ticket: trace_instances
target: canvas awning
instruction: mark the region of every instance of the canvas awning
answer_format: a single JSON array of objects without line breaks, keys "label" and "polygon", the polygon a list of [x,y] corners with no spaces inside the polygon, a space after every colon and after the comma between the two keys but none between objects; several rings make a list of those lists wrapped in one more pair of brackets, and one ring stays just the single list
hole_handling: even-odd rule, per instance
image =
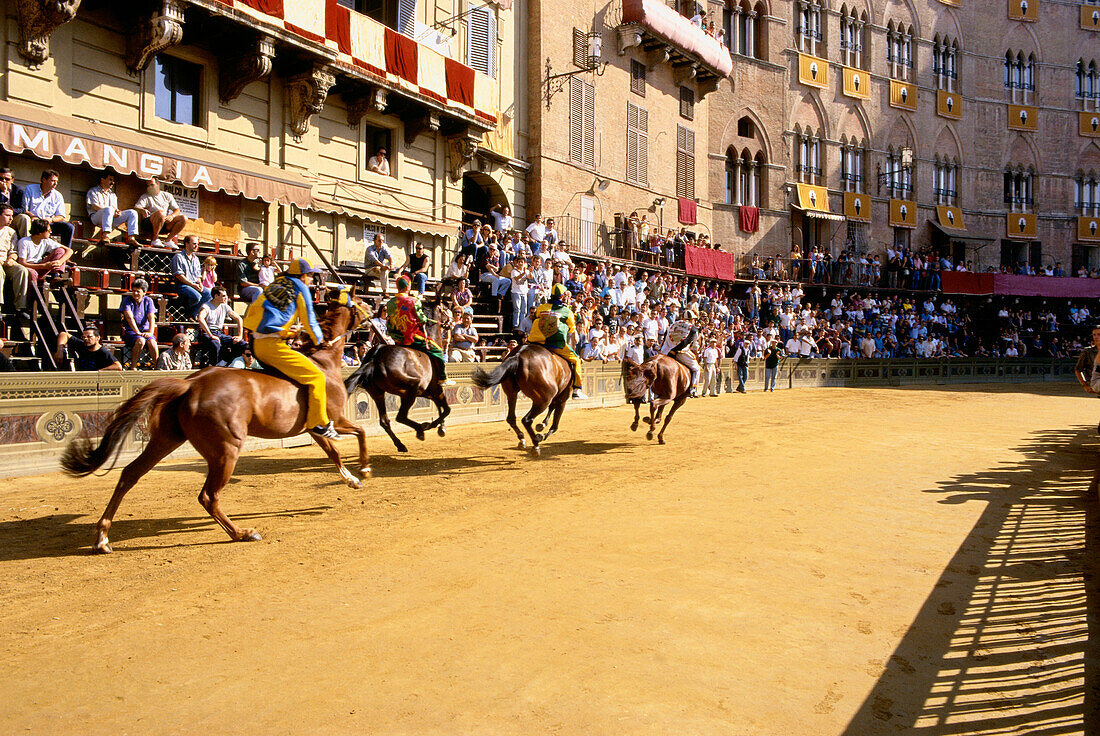
[{"label": "canvas awning", "polygon": [[845,221],[846,219],[843,215],[835,214],[831,212],[814,209],[803,208],[792,205],[794,209],[799,210],[803,216],[812,219],[816,219],[832,221]]},{"label": "canvas awning", "polygon": [[996,238],[975,234],[969,231],[950,228],[946,227],[940,223],[932,220],[928,220],[929,224],[935,229],[952,239],[957,240],[965,240],[989,242],[994,241]]},{"label": "canvas awning", "polygon": [[400,208],[391,194],[389,204],[385,203],[386,194],[361,185],[339,181],[327,180],[314,183],[311,191],[312,209],[324,212],[349,215],[373,223],[410,231],[414,233],[445,238],[451,236],[457,237],[461,223],[457,221],[437,222],[415,217],[412,212]]},{"label": "canvas awning", "polygon": [[98,169],[109,167],[120,174],[144,177],[159,176],[188,187],[200,187],[212,192],[224,191],[229,194],[307,208],[310,204],[310,185],[294,173],[212,149],[199,142],[182,142],[108,124],[62,115],[41,109],[0,101],[0,146],[12,154],[29,154],[44,160],[58,159],[73,165],[86,164]]}]

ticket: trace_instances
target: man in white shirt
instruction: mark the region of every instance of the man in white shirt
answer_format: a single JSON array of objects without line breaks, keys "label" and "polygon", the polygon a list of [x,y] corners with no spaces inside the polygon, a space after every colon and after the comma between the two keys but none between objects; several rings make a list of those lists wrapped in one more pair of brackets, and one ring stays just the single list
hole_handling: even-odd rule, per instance
[{"label": "man in white shirt", "polygon": [[17,244],[17,260],[27,271],[29,281],[36,284],[41,278],[63,274],[67,263],[73,252],[71,249],[46,236],[50,231],[50,223],[43,219],[34,219],[31,224],[28,236],[19,240]]},{"label": "man in white shirt", "polygon": [[31,222],[35,217],[45,220],[50,224],[50,234],[66,247],[70,247],[74,233],[73,225],[69,222],[65,212],[65,203],[63,197],[57,187],[59,179],[58,171],[47,169],[41,173],[40,183],[28,185],[24,191],[23,200],[24,214],[19,217],[15,229],[22,235],[28,234]]},{"label": "man in white shirt", "polygon": [[545,240],[546,230],[541,213],[540,215],[536,215],[535,221],[528,225],[526,232],[533,241],[540,244]]},{"label": "man in white shirt", "polygon": [[624,343],[620,351],[619,360],[624,362],[630,360],[637,364],[644,362],[644,351],[643,338],[639,335],[635,335]]},{"label": "man in white shirt", "polygon": [[501,232],[506,232],[512,230],[514,225],[514,221],[510,212],[510,208],[506,205],[497,204],[491,208],[490,213],[494,223],[494,230]]},{"label": "man in white shirt", "polygon": [[[98,185],[90,189],[86,195],[86,208],[90,219],[99,229],[99,235],[104,239],[109,239],[112,232],[122,224],[126,227],[126,235],[123,242],[136,247],[135,235],[138,231],[138,213],[133,209],[119,210],[117,196],[114,190],[115,175],[105,169],[100,175]],[[98,239],[93,235],[92,240]]]},{"label": "man in white shirt", "polygon": [[369,171],[384,176],[390,176],[391,172],[386,149],[380,147],[368,161],[367,167]]},{"label": "man in white shirt", "polygon": [[178,236],[188,223],[172,194],[161,189],[159,180],[155,177],[148,179],[147,192],[139,198],[134,208],[141,217],[148,221],[153,237],[151,247],[164,247],[165,243],[160,237],[162,233],[166,233],[166,239],[173,248],[177,247]]},{"label": "man in white shirt", "polygon": [[875,342],[868,333],[865,333],[859,343],[859,351],[861,356],[868,359],[873,357],[876,347]]},{"label": "man in white shirt", "polygon": [[702,355],[704,372],[702,396],[718,396],[720,391],[720,385],[718,369],[718,364],[720,357],[716,341],[711,340]]},{"label": "man in white shirt", "polygon": [[4,284],[6,279],[11,279],[15,310],[25,310],[29,279],[28,269],[18,262],[17,239],[16,232],[11,226],[14,210],[10,204],[0,204],[0,298],[2,298]]},{"label": "man in white shirt", "polygon": [[[200,307],[197,319],[200,330],[200,342],[210,350],[212,364],[225,365],[236,357],[246,347],[243,338],[243,319],[229,307],[226,291],[222,286],[215,286],[211,291],[211,299]],[[223,329],[227,318],[231,318],[236,324],[236,335],[223,334]]]}]

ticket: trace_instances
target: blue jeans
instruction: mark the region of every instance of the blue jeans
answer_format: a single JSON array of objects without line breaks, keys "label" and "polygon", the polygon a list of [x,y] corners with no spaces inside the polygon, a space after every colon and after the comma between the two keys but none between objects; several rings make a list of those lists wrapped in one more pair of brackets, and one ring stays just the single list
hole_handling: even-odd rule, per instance
[{"label": "blue jeans", "polygon": [[748,376],[748,368],[747,364],[742,364],[738,363],[736,367],[737,372],[738,384],[737,391],[741,392],[745,392],[745,386]]},{"label": "blue jeans", "polygon": [[526,316],[530,299],[530,291],[527,293],[518,293],[514,291],[511,294],[513,313],[513,322],[512,326],[513,330],[518,328],[520,320]]},{"label": "blue jeans", "polygon": [[510,279],[496,276],[487,272],[481,275],[479,280],[484,283],[490,283],[492,296],[497,297],[503,296],[509,291],[511,284]]},{"label": "blue jeans", "polygon": [[778,370],[778,368],[765,368],[764,377],[764,391],[774,391]]},{"label": "blue jeans", "polygon": [[262,294],[262,289],[257,286],[247,286],[239,289],[239,295],[241,299],[251,304],[253,302]]},{"label": "blue jeans", "polygon": [[200,292],[189,286],[184,284],[177,284],[177,294],[184,309],[187,310],[191,317],[195,317],[202,305],[210,299],[210,292],[207,288]]},{"label": "blue jeans", "polygon": [[202,333],[200,337],[201,344],[210,351],[211,365],[222,363],[226,365],[247,349],[247,342],[235,342],[232,336],[220,333],[214,333],[214,340]]},{"label": "blue jeans", "polygon": [[411,275],[412,284],[416,291],[422,294],[426,291],[427,281],[427,276],[423,273],[415,273]]}]

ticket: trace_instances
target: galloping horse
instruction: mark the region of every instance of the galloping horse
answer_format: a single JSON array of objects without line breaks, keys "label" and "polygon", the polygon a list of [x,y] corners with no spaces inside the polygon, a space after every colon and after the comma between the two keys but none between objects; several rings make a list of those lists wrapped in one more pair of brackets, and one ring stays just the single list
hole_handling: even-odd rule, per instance
[{"label": "galloping horse", "polygon": [[[154,466],[187,440],[208,463],[208,475],[199,495],[199,502],[234,541],[257,541],[262,538],[255,530],[237,527],[219,507],[219,494],[230,478],[247,436],[276,439],[293,437],[306,431],[307,390],[283,377],[255,371],[214,367],[204,369],[184,378],[165,377],[152,382],[118,408],[97,447],[88,438],[78,438],[66,450],[60,464],[70,476],[87,476],[116,456],[124,440],[147,415],[149,444],[124,470],[98,525],[94,552],[111,553],[108,533],[114,516],[125,494]],[[313,350],[311,356],[326,373],[328,412],[339,432],[354,434],[358,439],[360,468],[366,478],[371,475],[364,430],[342,416],[347,398],[341,373],[344,338],[364,320],[367,314],[347,291],[335,290],[329,293],[329,305],[320,322],[326,345]],[[362,484],[344,465],[331,439],[313,436],[351,488],[360,488]]]},{"label": "galloping horse", "polygon": [[[377,409],[380,424],[391,439],[399,452],[408,452],[407,448],[392,431],[385,404],[385,394],[390,393],[401,397],[396,420],[415,429],[417,440],[424,440],[426,431],[437,427],[439,436],[445,436],[445,419],[451,411],[443,391],[441,377],[427,354],[411,347],[383,344],[374,346],[364,357],[360,366],[346,381],[346,390],[349,395],[358,387],[364,388],[373,399]],[[435,404],[439,416],[429,424],[410,421],[408,414],[416,399],[424,395]],[[442,322],[433,321],[429,336],[438,343],[439,334],[446,326],[446,319]],[[446,309],[434,310],[426,305],[425,312],[430,318],[435,311],[446,314]]]},{"label": "galloping horse", "polygon": [[646,438],[652,441],[656,425],[660,421],[665,405],[671,401],[672,405],[657,437],[659,444],[665,444],[663,436],[675,412],[687,399],[691,386],[691,372],[685,365],[665,355],[658,355],[639,365],[630,359],[624,360],[622,367],[623,383],[627,401],[635,406],[635,416],[630,430],[637,431],[639,423],[639,410],[647,389],[652,393],[649,416],[641,419],[650,425]]},{"label": "galloping horse", "polygon": [[[566,360],[535,343],[529,343],[522,346],[502,361],[500,365],[489,374],[478,368],[472,377],[473,383],[484,390],[500,383],[507,397],[508,407],[507,421],[519,439],[519,450],[527,447],[525,439],[516,422],[516,406],[517,396],[520,391],[532,400],[532,406],[522,421],[532,441],[529,451],[533,457],[540,457],[540,443],[556,432],[566,403],[571,396],[572,382],[572,368]],[[546,420],[533,427],[534,421],[543,411],[553,411],[553,421],[546,434],[539,434],[544,428]]]}]

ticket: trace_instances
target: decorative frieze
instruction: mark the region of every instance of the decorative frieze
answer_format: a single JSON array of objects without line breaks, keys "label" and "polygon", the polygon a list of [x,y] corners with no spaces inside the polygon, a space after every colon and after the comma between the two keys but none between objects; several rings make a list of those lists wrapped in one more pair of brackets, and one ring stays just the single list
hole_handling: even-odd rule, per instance
[{"label": "decorative frieze", "polygon": [[51,35],[59,26],[71,21],[76,15],[82,0],[15,0],[20,36],[18,52],[29,64],[32,69],[40,67],[50,56],[49,40]]}]

